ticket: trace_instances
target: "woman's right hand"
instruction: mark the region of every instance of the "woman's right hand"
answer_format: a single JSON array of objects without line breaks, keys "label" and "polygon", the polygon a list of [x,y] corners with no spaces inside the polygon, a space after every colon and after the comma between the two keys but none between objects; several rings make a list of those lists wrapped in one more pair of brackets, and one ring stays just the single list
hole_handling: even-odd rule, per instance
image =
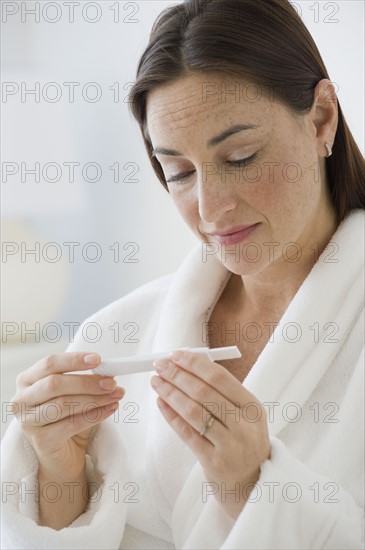
[{"label": "woman's right hand", "polygon": [[[88,370],[96,367],[100,362],[100,355],[92,353],[95,358],[93,363],[85,363],[84,359],[90,352],[64,352],[45,357],[21,373],[16,380],[16,392],[11,401],[12,410],[37,455],[40,470],[50,479],[71,481],[78,478],[84,470],[87,445],[91,429],[115,412],[119,400],[125,395],[125,390],[117,386],[113,377],[93,374],[66,374],[75,371]],[[113,383],[114,387],[103,389],[100,384],[101,380]]]}]

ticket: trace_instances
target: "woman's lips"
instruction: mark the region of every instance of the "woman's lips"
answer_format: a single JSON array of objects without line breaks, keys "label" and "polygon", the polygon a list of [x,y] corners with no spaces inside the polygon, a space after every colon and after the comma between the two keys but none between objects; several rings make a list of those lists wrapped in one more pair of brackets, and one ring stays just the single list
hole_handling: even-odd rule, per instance
[{"label": "woman's lips", "polygon": [[214,235],[214,239],[220,244],[229,245],[236,244],[245,240],[256,228],[261,223],[257,223],[244,229],[234,233],[222,236],[218,235]]}]

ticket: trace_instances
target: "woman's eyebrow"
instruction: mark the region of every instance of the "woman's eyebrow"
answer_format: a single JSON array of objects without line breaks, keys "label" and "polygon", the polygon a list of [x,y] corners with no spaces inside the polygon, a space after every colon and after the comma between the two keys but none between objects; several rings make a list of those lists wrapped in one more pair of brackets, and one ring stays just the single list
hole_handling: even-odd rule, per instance
[{"label": "woman's eyebrow", "polygon": [[[207,143],[207,148],[210,148],[222,142],[230,136],[230,135],[246,130],[258,128],[259,127],[255,125],[239,124],[240,125],[235,125],[226,130],[217,136],[210,139]],[[172,149],[168,149],[160,147],[152,149],[152,156],[159,154],[171,156],[183,156],[183,154],[177,151]]]}]

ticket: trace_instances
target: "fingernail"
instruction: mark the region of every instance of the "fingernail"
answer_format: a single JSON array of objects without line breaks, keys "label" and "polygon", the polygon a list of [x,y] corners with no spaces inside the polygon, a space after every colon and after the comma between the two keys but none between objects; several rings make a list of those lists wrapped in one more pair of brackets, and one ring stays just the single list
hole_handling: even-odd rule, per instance
[{"label": "fingernail", "polygon": [[105,408],[107,411],[111,411],[116,410],[119,406],[119,402],[117,402],[106,406]]},{"label": "fingernail", "polygon": [[176,350],[172,352],[171,351],[170,356],[172,360],[177,362],[179,361],[183,361],[186,357],[186,352],[181,350]]},{"label": "fingernail", "polygon": [[151,387],[158,388],[165,382],[158,376],[153,376],[151,380],[151,384],[153,386]]},{"label": "fingernail", "polygon": [[109,398],[120,397],[124,395],[124,389],[120,387],[117,387],[112,393],[107,396]]},{"label": "fingernail", "polygon": [[162,372],[166,370],[166,369],[169,365],[170,364],[168,360],[164,359],[165,360],[155,360],[153,363],[153,365],[157,371]]},{"label": "fingernail", "polygon": [[112,378],[106,378],[99,381],[99,386],[104,389],[113,389],[117,384],[116,380]]},{"label": "fingernail", "polygon": [[89,354],[85,356],[84,357],[84,363],[89,364],[98,364],[100,360],[100,358],[98,354]]}]

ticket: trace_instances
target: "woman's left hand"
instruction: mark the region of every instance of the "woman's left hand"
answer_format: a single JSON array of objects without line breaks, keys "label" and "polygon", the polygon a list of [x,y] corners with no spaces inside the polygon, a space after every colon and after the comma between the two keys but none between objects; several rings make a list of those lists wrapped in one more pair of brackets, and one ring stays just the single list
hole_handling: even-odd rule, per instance
[{"label": "woman's left hand", "polygon": [[[154,365],[159,376],[152,376],[151,384],[159,396],[157,403],[164,417],[180,438],[190,447],[202,466],[206,479],[211,485],[211,492],[230,517],[236,519],[242,510],[250,494],[260,475],[260,464],[270,457],[271,447],[268,432],[266,412],[262,404],[225,368],[202,354],[178,350],[167,359],[155,361]],[[206,433],[200,434],[205,425]]]}]

